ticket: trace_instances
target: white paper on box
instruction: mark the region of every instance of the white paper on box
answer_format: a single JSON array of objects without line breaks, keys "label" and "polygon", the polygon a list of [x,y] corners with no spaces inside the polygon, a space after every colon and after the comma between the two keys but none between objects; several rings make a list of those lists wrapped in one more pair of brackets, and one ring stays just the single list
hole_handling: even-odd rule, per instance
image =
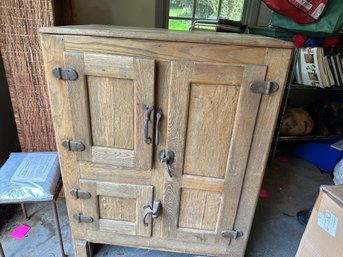
[{"label": "white paper on box", "polygon": [[58,165],[58,160],[56,154],[51,154],[43,153],[41,154],[27,155],[22,161],[14,173],[11,179],[11,182],[28,182],[26,181],[35,182],[45,182],[50,171],[54,166]]},{"label": "white paper on box", "polygon": [[336,235],[337,227],[338,223],[338,219],[333,213],[328,210],[323,213],[318,212],[318,218],[317,223],[319,227],[320,227],[332,236],[335,237]]}]

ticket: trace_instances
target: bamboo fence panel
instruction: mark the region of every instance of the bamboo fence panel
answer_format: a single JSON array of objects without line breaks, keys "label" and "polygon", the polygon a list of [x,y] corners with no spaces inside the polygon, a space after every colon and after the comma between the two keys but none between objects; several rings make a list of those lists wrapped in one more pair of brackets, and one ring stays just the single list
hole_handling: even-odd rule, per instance
[{"label": "bamboo fence panel", "polygon": [[39,151],[55,151],[56,149],[53,129],[43,65],[41,51],[38,38],[38,28],[45,26],[71,24],[72,20],[72,4],[70,0],[0,0],[0,48],[10,92],[18,133],[21,149],[26,152]]}]

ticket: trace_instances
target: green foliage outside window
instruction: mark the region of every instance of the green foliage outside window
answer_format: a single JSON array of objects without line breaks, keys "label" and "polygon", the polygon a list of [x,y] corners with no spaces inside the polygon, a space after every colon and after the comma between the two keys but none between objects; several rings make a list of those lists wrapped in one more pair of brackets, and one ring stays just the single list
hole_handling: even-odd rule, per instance
[{"label": "green foliage outside window", "polygon": [[[194,19],[211,19],[215,20],[219,17],[237,21],[241,20],[243,10],[244,0],[222,0],[221,7],[219,1],[221,0],[170,0],[169,18],[169,29],[176,29],[187,30]],[[194,1],[196,1],[196,8],[193,18],[193,13]],[[173,19],[172,17],[186,18],[185,20]],[[220,5],[220,11],[218,9]]]}]

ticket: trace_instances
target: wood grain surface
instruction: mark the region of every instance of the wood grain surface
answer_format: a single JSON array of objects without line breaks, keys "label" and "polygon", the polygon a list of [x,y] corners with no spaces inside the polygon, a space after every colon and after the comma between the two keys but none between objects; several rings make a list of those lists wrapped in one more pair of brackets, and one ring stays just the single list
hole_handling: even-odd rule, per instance
[{"label": "wood grain surface", "polygon": [[[143,105],[154,106],[155,76],[155,59],[146,59],[123,56],[85,53],[65,51],[65,65],[74,69],[78,72],[78,79],[73,81],[67,81],[68,95],[71,100],[70,107],[75,140],[82,142],[86,146],[86,150],[77,154],[79,160],[116,165],[141,169],[150,169],[152,162],[152,143],[148,144],[145,141],[144,128],[146,116]],[[154,113],[150,118],[149,136],[153,138]]]},{"label": "wood grain surface", "polygon": [[[84,187],[95,196],[89,200],[75,200],[67,195],[68,210],[70,215],[80,211],[96,216],[96,224],[78,224],[70,218],[73,237],[76,243],[78,256],[87,256],[88,242],[112,244],[223,257],[227,256],[242,257],[248,240],[252,220],[282,97],[292,52],[289,44],[258,37],[249,37],[248,43],[241,44],[237,41],[246,37],[213,34],[210,40],[203,35],[149,32],[104,27],[91,30],[92,26],[79,30],[75,28],[43,29],[42,39],[46,69],[63,62],[63,52],[83,56],[87,94],[92,103],[88,103],[88,131],[92,158],[88,159],[59,147],[63,177],[67,190]],[[132,80],[134,90],[140,90],[142,98],[149,99],[149,103],[164,111],[159,128],[160,144],[151,146],[151,150],[139,152],[128,148],[133,134],[133,148],[137,150],[137,139],[145,139],[141,123],[144,119],[144,113],[133,99],[133,115],[128,115],[127,123],[121,123],[124,109],[132,111],[129,103],[132,93]],[[62,138],[77,139],[69,107],[71,101],[65,85],[48,74],[50,96],[58,143]],[[249,89],[252,80],[275,80],[281,88],[270,96],[252,93]],[[145,204],[151,205],[154,199],[161,200],[163,209],[155,223],[145,227],[142,221]],[[169,176],[159,160],[159,150],[174,150],[176,158],[171,166],[173,177]],[[243,232],[243,236],[231,241],[221,236],[221,231],[237,229]],[[112,137],[122,137],[125,133],[121,129],[116,132],[110,127],[113,123],[116,127],[131,128],[127,138],[120,140],[120,147]],[[116,98],[116,93],[125,99],[124,108],[117,106],[109,100]],[[147,163],[151,163],[150,168],[138,168],[137,163]],[[46,50],[52,47],[58,51],[52,53]],[[133,156],[137,156],[138,162],[134,161]],[[98,119],[97,114],[106,118]],[[154,126],[152,121],[150,135]]]},{"label": "wood grain surface", "polygon": [[289,48],[294,48],[293,44],[289,42],[262,36],[233,33],[198,32],[196,31],[191,32],[187,31],[176,31],[163,29],[147,28],[122,27],[116,26],[91,25],[83,25],[79,26],[49,27],[39,29],[41,33],[46,33],[68,35],[89,35],[101,37],[109,37],[124,38],[141,39],[167,41],[200,43],[202,43],[229,45],[250,46],[254,47]]}]

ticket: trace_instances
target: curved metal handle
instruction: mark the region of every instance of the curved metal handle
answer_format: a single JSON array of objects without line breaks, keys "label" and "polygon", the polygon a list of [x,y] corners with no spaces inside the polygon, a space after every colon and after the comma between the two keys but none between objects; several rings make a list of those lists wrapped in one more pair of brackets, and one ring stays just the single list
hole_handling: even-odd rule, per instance
[{"label": "curved metal handle", "polygon": [[144,206],[144,213],[143,222],[144,226],[148,226],[149,224],[148,220],[147,222],[147,218],[150,214],[155,223],[161,210],[162,206],[161,202],[158,200],[154,200],[152,209],[149,205]]},{"label": "curved metal handle", "polygon": [[144,206],[144,210],[145,210],[144,214],[143,221],[144,226],[148,226],[149,225],[149,221],[148,223],[147,218],[148,216],[153,214],[153,212],[150,206],[148,205],[146,206]]},{"label": "curved metal handle", "polygon": [[159,108],[156,113],[156,120],[155,135],[155,144],[158,145],[159,143],[159,122],[163,115],[162,109],[160,108]]},{"label": "curved metal handle", "polygon": [[151,106],[150,106],[143,104],[143,108],[145,113],[144,132],[145,137],[145,141],[147,144],[151,144],[152,140],[150,136],[149,135],[149,126],[150,116],[155,107]]}]

